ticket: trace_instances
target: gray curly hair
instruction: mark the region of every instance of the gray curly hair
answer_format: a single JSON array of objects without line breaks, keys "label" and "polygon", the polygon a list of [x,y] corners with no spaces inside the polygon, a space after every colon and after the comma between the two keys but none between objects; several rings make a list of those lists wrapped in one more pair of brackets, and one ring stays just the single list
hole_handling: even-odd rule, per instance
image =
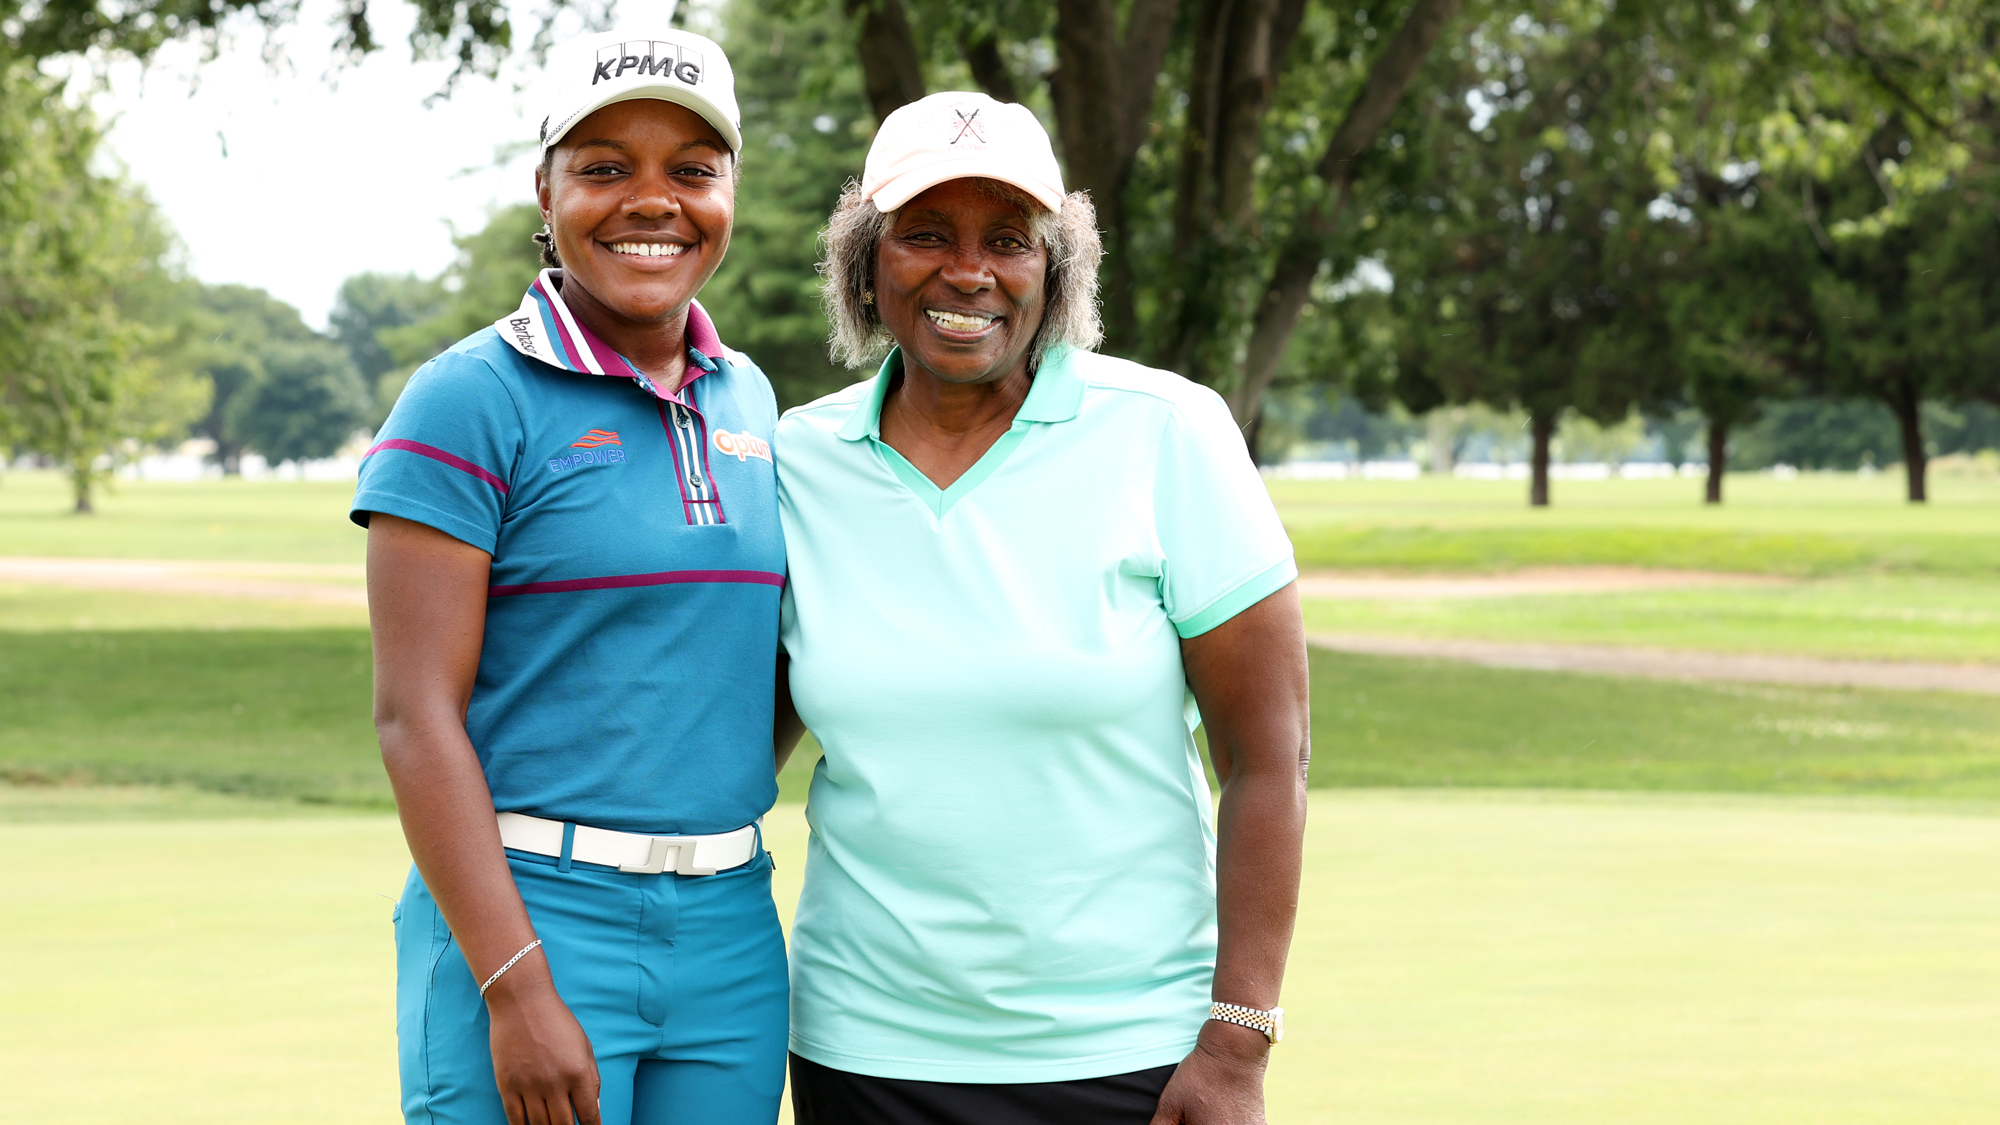
[{"label": "gray curly hair", "polygon": [[[1030,235],[1043,245],[1047,254],[1046,299],[1043,317],[1029,348],[1029,371],[1033,371],[1052,350],[1065,346],[1087,351],[1101,342],[1102,328],[1098,305],[1098,269],[1103,252],[1092,203],[1085,192],[1067,193],[1060,213],[1052,213],[1022,190],[997,181],[977,180],[984,193],[1019,208],[1029,216]],[[830,352],[835,361],[854,369],[878,365],[896,342],[882,322],[873,300],[878,246],[897,215],[883,212],[862,198],[859,183],[850,181],[836,206],[822,240],[824,256],[820,264],[824,306],[830,325]]]}]

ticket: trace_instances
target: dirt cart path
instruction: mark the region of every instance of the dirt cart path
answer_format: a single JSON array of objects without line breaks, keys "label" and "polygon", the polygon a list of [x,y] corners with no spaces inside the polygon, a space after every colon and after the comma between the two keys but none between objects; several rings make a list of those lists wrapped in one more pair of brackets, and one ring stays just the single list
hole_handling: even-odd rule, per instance
[{"label": "dirt cart path", "polygon": [[1433,658],[1468,662],[1493,667],[1683,680],[1754,682],[1833,687],[1861,687],[1895,690],[2000,694],[2000,666],[1826,659],[1800,656],[1724,653],[1635,647],[1369,636],[1312,632],[1307,641],[1315,647],[1355,654]]},{"label": "dirt cart path", "polygon": [[1792,584],[1792,579],[1771,576],[1630,567],[1601,566],[1597,567],[1536,567],[1499,574],[1435,574],[1417,575],[1370,572],[1315,571],[1302,574],[1298,584],[1301,597],[1351,600],[1372,599],[1449,599],[1673,589],[1718,586],[1776,586]]},{"label": "dirt cart path", "polygon": [[366,605],[362,566],[247,562],[16,557],[0,557],[0,582],[266,600],[304,601],[345,605]]}]

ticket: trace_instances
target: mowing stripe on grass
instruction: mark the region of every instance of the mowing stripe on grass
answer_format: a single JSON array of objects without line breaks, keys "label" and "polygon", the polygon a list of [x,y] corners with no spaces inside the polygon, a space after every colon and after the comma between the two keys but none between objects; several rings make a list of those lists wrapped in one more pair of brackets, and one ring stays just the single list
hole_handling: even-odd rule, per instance
[{"label": "mowing stripe on grass", "polygon": [[1448,661],[1353,655],[1312,651],[1313,784],[1317,786],[1500,787],[1852,794],[1988,799],[2000,797],[2000,697],[1646,680],[1491,668]]},{"label": "mowing stripe on grass", "polygon": [[1628,646],[1557,644],[1436,638],[1363,636],[1314,632],[1307,635],[1308,644],[1327,650],[1355,654],[1421,657],[1468,662],[1490,667],[1680,680],[1764,683],[1825,687],[1860,687],[1901,691],[1943,691],[2000,696],[2000,665],[1963,665],[1911,662],[1833,660],[1811,657],[1708,652]]},{"label": "mowing stripe on grass", "polygon": [[[1312,660],[1315,786],[1533,787],[1892,795],[1904,797],[2000,798],[2000,697],[1664,682],[1486,668],[1459,663],[1313,652]],[[256,797],[388,809],[389,795],[370,718],[368,635],[358,629],[274,631],[9,633],[0,646],[0,780],[41,784],[86,781],[179,785]],[[788,794],[803,792],[809,749],[785,778]]]}]

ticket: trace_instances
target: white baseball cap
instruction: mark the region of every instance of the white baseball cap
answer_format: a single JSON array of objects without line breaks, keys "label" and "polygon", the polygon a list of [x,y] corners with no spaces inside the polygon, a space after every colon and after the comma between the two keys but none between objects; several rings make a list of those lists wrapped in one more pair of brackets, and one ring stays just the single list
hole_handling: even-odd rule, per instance
[{"label": "white baseball cap", "polygon": [[1030,109],[1017,103],[1002,103],[980,92],[943,92],[896,108],[880,125],[866,159],[860,193],[883,213],[894,212],[925,189],[955,178],[988,178],[1018,187],[1053,212],[1060,212],[1065,194],[1060,169],[1048,134]]},{"label": "white baseball cap", "polygon": [[698,114],[716,129],[733,153],[741,150],[740,114],[733,88],[733,72],[721,46],[701,35],[662,25],[651,27],[627,27],[571,40],[551,51],[540,92],[543,115],[540,142],[544,151],[556,144],[581,120],[606,105],[634,99],[655,99],[681,105]]}]

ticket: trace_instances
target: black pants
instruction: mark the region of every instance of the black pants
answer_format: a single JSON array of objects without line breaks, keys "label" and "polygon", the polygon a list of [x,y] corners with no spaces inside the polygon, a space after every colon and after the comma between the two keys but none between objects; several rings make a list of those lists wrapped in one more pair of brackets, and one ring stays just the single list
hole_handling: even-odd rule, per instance
[{"label": "black pants", "polygon": [[1161,1093],[1177,1068],[1173,1065],[1099,1078],[1057,1082],[992,1084],[924,1081],[877,1078],[829,1068],[792,1054],[790,1060],[795,1125],[1147,1125],[1155,1112]]}]

